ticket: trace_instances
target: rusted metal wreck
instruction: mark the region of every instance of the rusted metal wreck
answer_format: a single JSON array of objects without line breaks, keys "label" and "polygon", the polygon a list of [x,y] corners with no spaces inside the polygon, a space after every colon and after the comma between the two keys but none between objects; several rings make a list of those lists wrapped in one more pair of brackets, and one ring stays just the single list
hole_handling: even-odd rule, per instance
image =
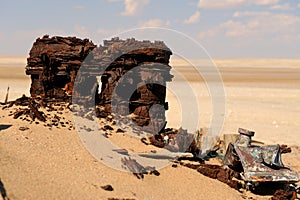
[{"label": "rusted metal wreck", "polygon": [[235,142],[228,145],[227,151],[223,161],[223,165],[227,166],[235,171],[240,172],[241,177],[245,182],[247,187],[254,186],[260,183],[272,182],[283,183],[295,183],[299,181],[298,174],[294,171],[284,166],[281,160],[281,154],[286,152],[284,146],[276,145],[261,146],[251,145],[251,138],[255,133],[251,131],[239,128],[238,132],[240,134]]},{"label": "rusted metal wreck", "polygon": [[[113,110],[119,115],[124,115],[133,114],[132,120],[140,126],[148,127],[149,131],[153,131],[158,132],[155,127],[162,127],[165,122],[165,112],[168,108],[168,104],[165,100],[166,96],[166,82],[173,80],[170,71],[169,60],[172,53],[170,49],[161,41],[138,41],[132,38],[124,40],[117,38],[113,38],[110,40],[104,40],[103,45],[97,46],[87,39],[82,40],[74,37],[60,37],[56,36],[51,38],[47,35],[42,38],[38,38],[31,49],[26,68],[26,74],[31,76],[31,84],[30,93],[33,98],[39,97],[46,101],[70,101],[74,85],[76,79],[81,88],[76,94],[78,98],[82,97],[82,104],[94,102],[98,110],[97,115],[101,117],[109,115],[112,111],[112,102],[117,107]],[[150,109],[153,111],[156,122],[150,119]],[[78,73],[81,66],[85,69]],[[159,105],[162,107],[153,107],[153,105]],[[105,71],[100,75],[99,71]],[[96,94],[92,98],[90,94]],[[97,81],[100,76],[100,83]]]}]

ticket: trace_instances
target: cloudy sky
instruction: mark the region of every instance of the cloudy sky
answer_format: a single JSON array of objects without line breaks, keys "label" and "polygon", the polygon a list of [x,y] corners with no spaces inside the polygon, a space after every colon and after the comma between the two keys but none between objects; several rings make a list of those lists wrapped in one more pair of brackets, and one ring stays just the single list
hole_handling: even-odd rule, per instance
[{"label": "cloudy sky", "polygon": [[294,0],[168,0],[81,0],[65,0],[61,1],[55,0],[48,1],[38,0],[0,0],[0,19],[1,23],[0,36],[0,55],[27,56],[34,41],[37,37],[41,37],[45,34],[66,36],[70,35],[85,38],[89,38],[95,43],[99,44],[103,40],[128,29],[146,27],[163,27],[182,32],[193,38],[205,47],[212,58],[292,58],[296,59],[300,58],[300,0]]}]

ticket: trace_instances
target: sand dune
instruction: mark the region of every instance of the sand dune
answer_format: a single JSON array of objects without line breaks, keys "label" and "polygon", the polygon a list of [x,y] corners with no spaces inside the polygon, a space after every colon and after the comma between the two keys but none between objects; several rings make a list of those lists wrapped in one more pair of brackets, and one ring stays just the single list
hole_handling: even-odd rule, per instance
[{"label": "sand dune", "polygon": [[[9,128],[0,132],[0,177],[6,187],[8,195],[11,199],[104,199],[115,197],[120,198],[147,199],[245,199],[245,194],[240,193],[217,181],[203,176],[195,171],[182,167],[173,168],[170,166],[160,170],[161,176],[147,176],[142,180],[138,180],[131,174],[124,173],[107,167],[93,158],[84,147],[75,130],[69,131],[59,128],[50,130],[46,127],[20,120],[15,120],[8,116],[10,110],[1,110],[0,124],[13,125]],[[300,173],[300,65],[300,60],[253,59],[215,60],[224,81],[226,111],[224,117],[224,124],[221,134],[229,134],[236,133],[238,128],[242,127],[256,131],[255,139],[270,144],[278,143],[292,145],[293,152],[284,158],[284,162]],[[186,81],[195,89],[196,104],[200,107],[198,119],[201,127],[209,127],[213,108],[210,94],[201,76],[195,76],[193,70],[187,69],[184,62],[172,60],[173,68],[188,79],[179,79],[179,83]],[[10,100],[29,92],[30,80],[24,73],[24,65],[16,67],[14,62],[21,64],[24,60],[8,59],[0,60],[0,65],[0,101],[3,101],[8,84],[11,89]],[[180,105],[184,101],[174,94],[168,93],[167,99],[170,108],[167,114],[168,126],[178,128],[182,123],[182,112]],[[110,184],[116,189],[112,192],[103,191],[100,186]],[[72,113],[63,111],[66,119],[72,120]],[[269,196],[257,196],[253,195],[254,199],[269,199]],[[22,126],[29,127],[29,130],[23,132],[18,129]],[[186,96],[187,100],[191,101],[192,96]],[[191,109],[196,107],[190,102]],[[246,194],[249,198],[252,194]],[[199,62],[203,64],[208,62]]]}]

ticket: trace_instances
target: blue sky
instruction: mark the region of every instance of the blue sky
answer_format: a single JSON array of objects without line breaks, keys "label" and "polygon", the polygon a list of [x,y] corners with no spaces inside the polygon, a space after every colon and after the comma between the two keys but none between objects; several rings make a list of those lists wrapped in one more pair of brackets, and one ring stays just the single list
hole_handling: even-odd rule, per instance
[{"label": "blue sky", "polygon": [[104,39],[123,31],[134,28],[149,27],[164,27],[185,33],[203,45],[212,58],[289,58],[300,59],[300,0],[294,0],[97,0],[75,1],[67,0],[62,1],[54,0],[50,1],[36,0],[8,0],[0,2],[0,18],[2,26],[0,30],[0,55],[27,56],[32,45],[37,37],[41,37],[45,34],[66,36],[70,35],[89,39],[98,44]]}]

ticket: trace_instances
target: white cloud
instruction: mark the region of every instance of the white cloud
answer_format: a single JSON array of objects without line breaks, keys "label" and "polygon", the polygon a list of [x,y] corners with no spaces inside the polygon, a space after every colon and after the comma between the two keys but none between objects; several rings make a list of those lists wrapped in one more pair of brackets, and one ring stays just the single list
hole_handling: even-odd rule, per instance
[{"label": "white cloud", "polygon": [[152,20],[144,21],[139,23],[138,26],[143,28],[146,27],[169,27],[170,25],[170,21],[168,20],[166,21],[158,19],[150,19]]},{"label": "white cloud", "polygon": [[199,0],[198,3],[198,7],[208,9],[227,9],[239,7],[243,6],[256,5],[271,5],[275,4],[279,2],[279,0]]},{"label": "white cloud", "polygon": [[198,11],[197,10],[194,14],[187,19],[185,20],[184,21],[185,24],[194,24],[198,22],[199,22],[200,18],[200,12]]},{"label": "white cloud", "polygon": [[124,0],[125,7],[125,11],[122,12],[121,15],[128,16],[133,16],[138,14],[143,11],[143,9],[149,2],[149,0]]},{"label": "white cloud", "polygon": [[253,2],[254,5],[271,5],[279,3],[279,0],[249,0],[249,2]]},{"label": "white cloud", "polygon": [[295,9],[291,7],[289,3],[284,3],[286,4],[277,4],[270,7],[271,10],[291,10]]},{"label": "white cloud", "polygon": [[248,17],[257,17],[270,16],[271,14],[270,12],[266,12],[252,11],[246,11],[240,12],[239,11],[235,12],[232,16],[235,18]]},{"label": "white cloud", "polygon": [[300,3],[296,6],[299,8],[300,8]]},{"label": "white cloud", "polygon": [[241,20],[240,22],[244,28],[242,31],[236,30],[236,26],[227,26],[227,31],[236,31],[236,35],[241,35],[239,36],[245,35],[268,36],[272,37],[275,35],[279,35],[293,34],[297,32],[297,28],[294,27],[300,27],[300,17],[288,14],[275,14],[268,12],[256,13],[251,12],[247,12],[245,13],[240,13],[239,15],[235,14],[235,16],[240,17],[251,17],[245,22],[243,24]]},{"label": "white cloud", "polygon": [[295,15],[287,14],[276,14],[269,12],[252,12],[247,11],[243,12],[237,12],[233,14],[233,19],[229,20],[228,21],[210,29],[210,30],[200,33],[200,38],[204,39],[208,37],[224,37],[222,36],[235,39],[242,38],[246,39],[242,41],[274,41],[276,40],[282,42],[286,41],[287,42],[295,40],[298,36],[300,31],[300,17]]},{"label": "white cloud", "polygon": [[231,0],[199,0],[198,3],[198,7],[209,9],[224,9],[237,7],[241,5],[244,1],[245,0],[235,0],[237,1]]},{"label": "white cloud", "polygon": [[78,36],[83,37],[87,37],[89,35],[89,31],[86,29],[87,28],[83,26],[78,24],[75,24],[74,31],[75,29],[75,34]]}]

